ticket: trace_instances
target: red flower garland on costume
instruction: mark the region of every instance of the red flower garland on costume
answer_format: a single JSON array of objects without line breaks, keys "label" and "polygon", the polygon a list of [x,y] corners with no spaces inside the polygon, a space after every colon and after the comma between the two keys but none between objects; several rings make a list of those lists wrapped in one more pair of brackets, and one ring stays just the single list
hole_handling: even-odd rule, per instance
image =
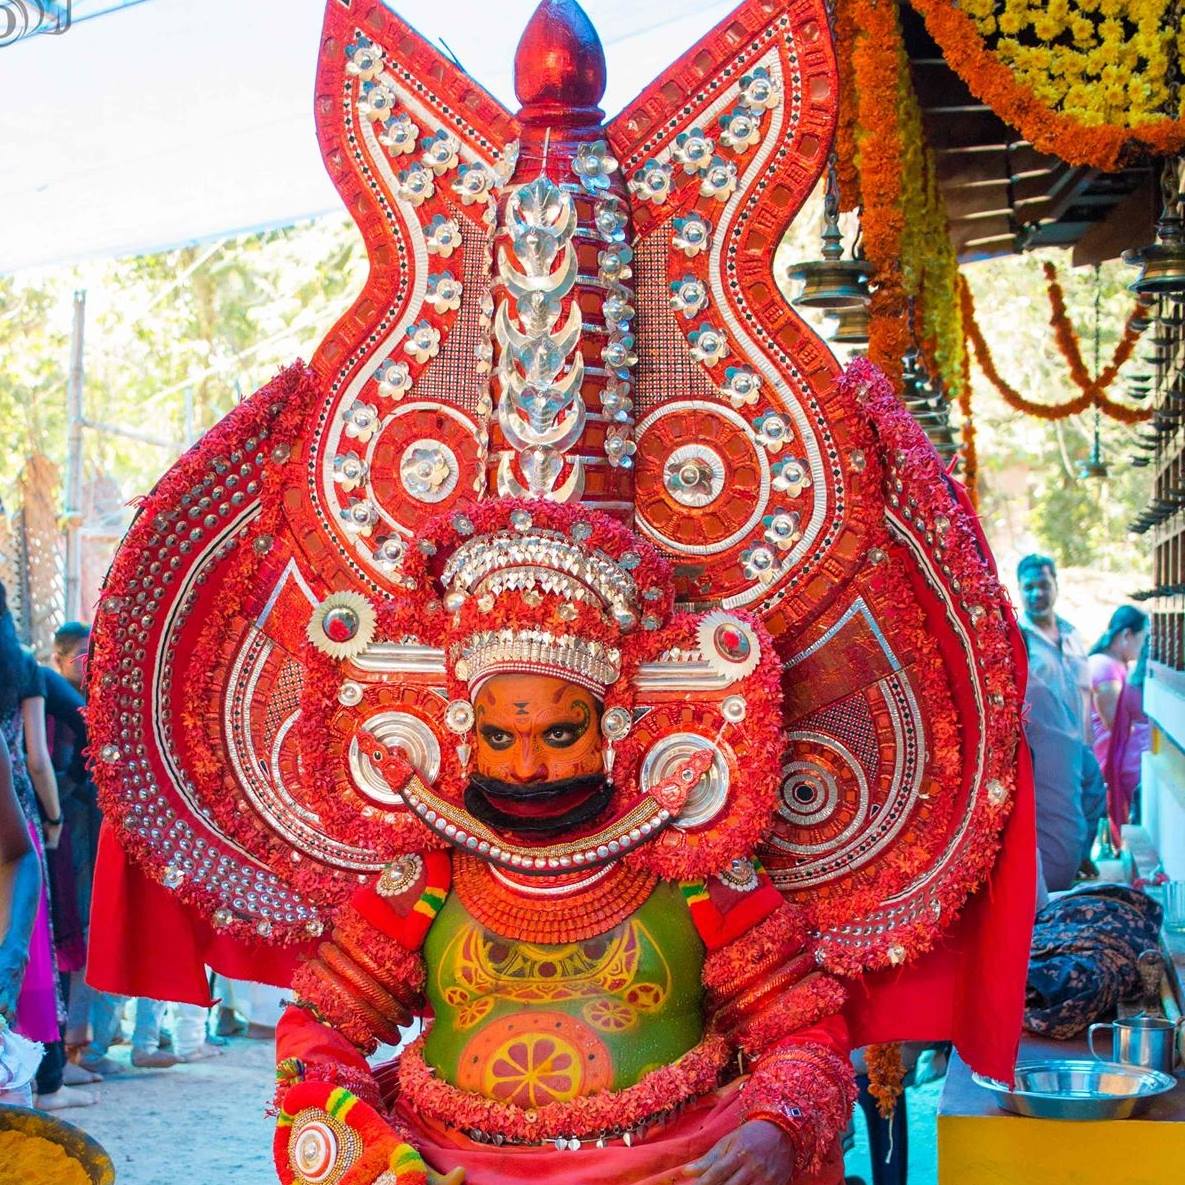
[{"label": "red flower garland on costume", "polygon": [[559,1136],[582,1139],[609,1138],[659,1118],[716,1087],[732,1055],[726,1040],[710,1034],[697,1046],[672,1063],[649,1072],[631,1087],[544,1105],[530,1110],[455,1087],[439,1079],[423,1058],[423,1037],[416,1040],[402,1053],[399,1064],[400,1097],[414,1111],[431,1120],[467,1132],[475,1130],[489,1137],[501,1136],[506,1142],[534,1144],[547,1142]]},{"label": "red flower garland on costume", "polygon": [[795,1176],[818,1172],[835,1143],[846,1127],[857,1097],[853,1070],[850,1063],[823,1045],[803,1044],[770,1054],[762,1060],[746,1085],[742,1097],[742,1112],[746,1121],[760,1119],[774,1123],[791,1137],[795,1146]]},{"label": "red flower garland on costume", "polygon": [[965,277],[960,277],[960,296],[966,333],[975,350],[982,371],[1006,402],[1016,410],[1048,421],[1059,420],[1095,407],[1105,414],[1123,423],[1132,424],[1149,420],[1153,409],[1128,407],[1111,400],[1104,392],[1114,380],[1119,368],[1129,357],[1140,334],[1130,323],[1143,309],[1138,305],[1129,316],[1124,333],[1109,364],[1093,381],[1086,372],[1072,327],[1069,323],[1060,287],[1047,269],[1051,307],[1051,321],[1059,347],[1071,368],[1071,376],[1082,391],[1081,395],[1063,403],[1054,405],[1034,402],[1024,397],[1000,375],[976,317],[973,296]]},{"label": "red flower garland on costume", "polygon": [[[958,857],[947,864],[937,899],[939,910],[886,929],[873,954],[851,951],[824,933],[819,943],[823,965],[840,974],[857,974],[866,968],[890,966],[928,950],[990,871],[1000,842],[1000,830],[1010,806],[1023,688],[1017,677],[1011,634],[1004,615],[1008,601],[994,574],[984,562],[973,518],[952,500],[945,473],[920,428],[896,398],[885,376],[866,359],[855,359],[840,380],[862,399],[884,454],[890,506],[914,507],[904,527],[916,534],[933,531],[939,516],[947,520],[940,533],[941,562],[959,596],[951,611],[959,615],[974,643],[976,676],[984,686],[984,765]],[[914,675],[933,711],[931,746],[935,791],[960,785],[963,744],[956,725],[947,674],[931,644],[920,608],[902,624],[916,657]],[[855,883],[844,881],[842,897],[824,897],[813,911],[815,923],[821,930],[869,912],[884,898],[885,885],[860,887],[858,873]],[[912,604],[915,596],[896,564],[878,563],[876,573],[896,606]],[[899,842],[898,866],[908,871],[933,858],[923,832],[908,845]],[[938,793],[925,807],[953,810],[950,793]],[[886,533],[882,547],[897,547]]]},{"label": "red flower garland on costume", "polygon": [[913,5],[923,17],[928,32],[940,46],[947,64],[955,71],[973,93],[1007,123],[1019,130],[1038,152],[1055,155],[1070,164],[1112,172],[1142,156],[1172,156],[1185,148],[1185,121],[1168,119],[1127,127],[1110,125],[1088,126],[1071,117],[1054,111],[1028,88],[1018,82],[1009,67],[987,48],[973,19],[947,0],[919,0]]},{"label": "red flower garland on costume", "polygon": [[[310,408],[322,397],[319,380],[311,369],[297,361],[213,426],[146,496],[106,578],[94,636],[91,669],[96,690],[87,711],[91,753],[101,753],[106,746],[121,748],[123,723],[117,690],[123,644],[139,611],[134,598],[145,556],[156,549],[155,537],[166,530],[217,461],[243,448],[252,437],[271,459],[261,467],[260,512],[236,537],[237,555],[193,651],[190,669],[199,673],[185,691],[186,704],[221,704],[221,693],[207,697],[224,668],[227,628],[248,598],[260,569],[269,562],[266,545],[280,524],[284,459]],[[228,796],[220,745],[194,747],[193,775],[202,798],[225,833],[263,858],[282,859],[280,845],[258,823],[255,816],[236,810],[237,794]],[[153,879],[163,883],[167,861],[133,828],[133,798],[124,783],[124,765],[98,761],[93,767],[104,812],[117,828],[121,843]],[[172,891],[207,918],[224,903],[219,895],[186,877]],[[301,881],[287,865],[283,875],[300,888],[314,888],[320,902],[334,891],[320,870]],[[183,707],[178,714],[178,727],[204,737],[209,723],[204,714]],[[304,925],[274,925],[270,940],[279,944],[308,940]],[[258,940],[254,923],[237,917],[224,928],[237,937]]]}]

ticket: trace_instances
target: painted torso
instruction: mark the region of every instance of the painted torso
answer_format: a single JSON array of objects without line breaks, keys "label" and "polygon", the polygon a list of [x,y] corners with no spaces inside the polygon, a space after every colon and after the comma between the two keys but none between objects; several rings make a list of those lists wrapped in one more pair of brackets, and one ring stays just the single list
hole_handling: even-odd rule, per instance
[{"label": "painted torso", "polygon": [[427,995],[435,1015],[425,1046],[425,1057],[441,1078],[459,1087],[526,1108],[634,1084],[646,1071],[671,1063],[702,1040],[704,1029],[700,979],[705,951],[677,886],[660,881],[643,905],[622,922],[595,938],[554,945],[502,937],[475,920],[455,893],[451,893],[426,939]]}]

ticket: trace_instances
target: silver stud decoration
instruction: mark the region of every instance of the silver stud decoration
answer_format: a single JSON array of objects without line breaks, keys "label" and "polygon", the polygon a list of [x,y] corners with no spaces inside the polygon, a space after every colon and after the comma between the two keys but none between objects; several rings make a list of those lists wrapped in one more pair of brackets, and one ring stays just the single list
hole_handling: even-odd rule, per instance
[{"label": "silver stud decoration", "polygon": [[605,711],[601,720],[601,732],[607,740],[614,742],[624,739],[628,734],[632,726],[632,720],[630,712],[623,707],[613,707]]},{"label": "silver stud decoration", "polygon": [[774,490],[792,497],[796,497],[812,485],[812,480],[805,462],[797,458],[786,458],[775,463],[771,470],[771,485]]},{"label": "silver stud decoration", "polygon": [[709,299],[707,287],[703,280],[689,273],[670,284],[670,306],[677,312],[689,319],[708,305]]},{"label": "silver stud decoration", "polygon": [[747,712],[747,703],[744,697],[740,695],[733,695],[725,698],[721,704],[721,712],[725,719],[731,723],[740,723],[745,719]]},{"label": "silver stud decoration", "polygon": [[378,137],[379,142],[393,157],[411,154],[416,150],[419,128],[406,113],[400,112],[387,120],[383,130]]},{"label": "silver stud decoration", "polygon": [[672,246],[689,258],[693,258],[703,252],[711,242],[711,226],[707,219],[696,212],[681,218],[675,218],[673,224],[674,232],[672,240]]},{"label": "silver stud decoration", "polygon": [[462,699],[455,699],[448,704],[445,711],[445,723],[447,728],[455,734],[460,735],[467,733],[472,729],[475,719],[473,706],[469,701]]},{"label": "silver stud decoration", "polygon": [[338,694],[338,702],[342,705],[348,707],[354,706],[361,702],[363,695],[363,689],[361,685],[353,681],[346,681],[340,686]]},{"label": "silver stud decoration", "polygon": [[608,189],[611,175],[616,172],[619,166],[606,141],[599,140],[580,145],[571,167],[586,192],[597,195]]},{"label": "silver stud decoration", "polygon": [[352,590],[343,590],[331,594],[316,606],[306,628],[306,636],[316,649],[332,658],[339,659],[351,658],[363,652],[373,640],[377,624],[376,614],[373,605],[361,594]]},{"label": "silver stud decoration", "polygon": [[408,445],[400,459],[400,479],[406,492],[413,498],[423,503],[432,504],[442,501],[454,491],[459,477],[459,464],[455,455],[449,447],[442,442],[431,439],[421,439]]},{"label": "silver stud decoration", "polygon": [[757,373],[748,367],[728,367],[725,373],[725,380],[720,389],[721,393],[735,409],[754,404],[758,400],[762,379]]},{"label": "silver stud decoration", "polygon": [[[733,682],[750,675],[760,661],[761,649],[757,635],[748,623],[723,610],[704,615],[697,628],[697,643],[703,659],[713,672]],[[773,555],[767,552],[772,566]]]}]

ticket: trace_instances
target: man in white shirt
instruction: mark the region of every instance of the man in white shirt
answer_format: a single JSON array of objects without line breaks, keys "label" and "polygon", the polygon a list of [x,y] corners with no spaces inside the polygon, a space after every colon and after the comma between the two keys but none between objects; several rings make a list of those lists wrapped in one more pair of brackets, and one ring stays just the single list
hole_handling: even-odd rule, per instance
[{"label": "man in white shirt", "polygon": [[1023,608],[1020,620],[1029,659],[1026,733],[1033,755],[1037,800],[1038,844],[1046,887],[1052,890],[1069,889],[1081,867],[1089,860],[1090,847],[1105,804],[1105,786],[1088,740],[1090,688],[1086,649],[1076,628],[1054,612],[1057,596],[1056,564],[1050,557],[1029,554],[1019,562],[1017,573]]}]

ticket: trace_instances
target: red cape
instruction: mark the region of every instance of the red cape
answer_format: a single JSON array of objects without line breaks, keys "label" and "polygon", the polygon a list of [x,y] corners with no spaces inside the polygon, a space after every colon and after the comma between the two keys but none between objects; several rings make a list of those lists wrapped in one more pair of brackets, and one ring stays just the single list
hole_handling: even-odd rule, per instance
[{"label": "red cape", "polygon": [[220,935],[129,859],[108,823],[102,825],[93,893],[87,982],[97,989],[120,994],[209,1006],[211,1002],[206,967],[230,977],[288,987],[300,956],[313,950],[315,939],[303,946],[280,948],[261,942],[245,943]]}]

